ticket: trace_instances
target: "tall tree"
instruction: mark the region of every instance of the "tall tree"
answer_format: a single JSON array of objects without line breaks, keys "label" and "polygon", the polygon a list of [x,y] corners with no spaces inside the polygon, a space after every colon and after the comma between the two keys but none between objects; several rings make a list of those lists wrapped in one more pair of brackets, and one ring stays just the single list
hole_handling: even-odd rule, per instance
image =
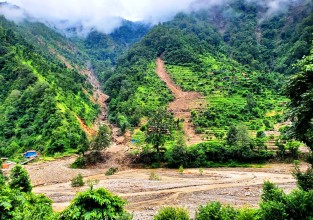
[{"label": "tall tree", "polygon": [[286,86],[286,95],[290,98],[289,111],[289,117],[293,122],[291,130],[293,137],[302,141],[312,150],[313,150],[313,93],[313,49],[312,47],[310,54],[299,61],[296,65],[301,71],[290,78]]},{"label": "tall tree", "polygon": [[148,127],[146,133],[146,141],[147,143],[151,143],[158,153],[159,153],[160,149],[160,146],[163,146],[168,139],[172,136],[172,128],[173,130],[175,124],[173,116],[165,110],[161,109],[155,112],[149,120],[147,126],[148,124]]},{"label": "tall tree", "polygon": [[111,132],[110,128],[106,125],[100,125],[98,133],[95,139],[92,143],[91,146],[91,150],[99,151],[104,149],[108,148],[111,142]]}]

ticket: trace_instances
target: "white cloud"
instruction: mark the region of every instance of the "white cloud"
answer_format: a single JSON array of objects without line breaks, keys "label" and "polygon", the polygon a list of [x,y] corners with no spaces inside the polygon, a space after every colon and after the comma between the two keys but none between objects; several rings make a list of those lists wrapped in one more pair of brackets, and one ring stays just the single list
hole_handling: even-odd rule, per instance
[{"label": "white cloud", "polygon": [[[229,0],[86,0],[7,0],[8,2],[19,6],[26,11],[21,11],[14,9],[0,9],[0,14],[4,14],[9,19],[17,21],[21,21],[28,14],[35,20],[49,23],[60,29],[65,29],[71,27],[80,25],[82,28],[82,33],[87,33],[90,29],[94,28],[101,32],[108,33],[121,24],[121,18],[134,21],[146,21],[154,24],[165,21],[170,20],[173,16],[179,12],[186,12],[211,7],[212,5],[223,4]],[[276,11],[287,2],[297,1],[295,0],[245,0],[248,1],[253,1],[257,4],[262,4],[266,5],[268,15]]]}]

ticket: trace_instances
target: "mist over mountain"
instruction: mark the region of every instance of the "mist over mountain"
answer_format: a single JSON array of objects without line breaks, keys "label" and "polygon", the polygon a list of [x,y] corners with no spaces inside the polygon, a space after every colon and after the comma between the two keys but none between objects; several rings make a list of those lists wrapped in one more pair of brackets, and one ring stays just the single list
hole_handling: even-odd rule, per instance
[{"label": "mist over mountain", "polygon": [[[213,9],[217,6],[226,6],[231,3],[231,0],[183,0],[185,1],[175,0],[169,1],[163,0],[157,1],[147,0],[149,1],[139,0],[132,1],[122,0],[117,1],[101,0],[79,1],[78,0],[62,1],[58,0],[56,1],[50,0],[46,1],[34,0],[9,0],[7,4],[2,4],[0,10],[0,14],[2,14],[8,19],[16,22],[20,22],[24,20],[37,21],[47,24],[65,33],[69,30],[74,30],[79,36],[87,36],[90,31],[98,31],[106,34],[110,33],[122,25],[123,20],[136,21],[140,21],[154,25],[162,22],[171,20],[176,14],[181,12],[188,13],[205,9]],[[262,1],[252,0],[243,0],[257,5],[262,9],[258,16],[260,22],[277,14],[286,12],[290,8],[300,2],[308,1],[310,0],[266,0]]]}]

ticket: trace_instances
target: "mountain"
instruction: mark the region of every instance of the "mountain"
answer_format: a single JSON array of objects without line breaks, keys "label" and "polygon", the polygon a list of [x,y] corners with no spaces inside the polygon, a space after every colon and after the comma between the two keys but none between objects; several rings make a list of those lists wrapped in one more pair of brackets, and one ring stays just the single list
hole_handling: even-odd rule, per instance
[{"label": "mountain", "polygon": [[189,109],[196,133],[203,134],[202,139],[212,138],[214,133],[225,132],[229,126],[244,122],[250,130],[273,130],[275,124],[281,121],[281,117],[287,100],[282,93],[285,76],[294,72],[292,65],[302,56],[308,54],[312,37],[313,6],[311,1],[295,1],[283,12],[267,17],[263,16],[264,9],[262,5],[240,0],[235,0],[212,9],[186,14],[180,13],[173,20],[155,26],[139,43],[134,45],[118,62],[115,72],[104,84],[105,91],[111,97],[109,105],[110,115],[110,120],[123,127],[139,126],[142,117],[148,117],[156,108],[167,107],[174,98],[170,91],[155,73],[157,56],[164,60],[167,71],[173,79],[174,83],[186,91],[194,91],[200,93],[204,104],[201,108],[194,106]]},{"label": "mountain", "polygon": [[[96,125],[99,121],[98,114],[106,114],[102,96],[106,96],[99,91],[101,85],[95,75],[101,76],[109,73],[104,70],[112,71],[116,58],[143,35],[149,26],[126,22],[110,36],[96,32],[91,32],[86,39],[73,38],[69,39],[42,23],[25,21],[17,25],[1,16],[0,20],[1,36],[1,58],[0,77],[1,81],[0,96],[0,141],[1,145],[0,154],[6,156],[19,155],[26,150],[33,149],[38,150],[45,154],[51,154],[62,152],[76,151],[87,146],[89,140],[96,132]],[[142,32],[138,31],[142,26]]]},{"label": "mountain", "polygon": [[16,27],[13,23],[6,21],[3,17],[0,19],[1,41],[1,56],[0,77],[1,81],[0,96],[0,119],[0,140],[1,144],[0,153],[5,156],[17,155],[25,150],[32,149],[40,150],[42,153],[52,154],[58,152],[62,152],[87,146],[87,137],[80,127],[77,118],[80,118],[88,124],[92,124],[97,116],[99,109],[97,105],[91,102],[89,96],[91,91],[90,86],[85,85],[86,78],[78,73],[75,69],[69,69],[55,57],[50,55],[40,53],[11,27]]},{"label": "mountain", "polygon": [[110,34],[104,34],[94,30],[84,38],[74,35],[65,37],[62,32],[53,27],[33,20],[25,15],[27,19],[16,24],[0,17],[1,32],[0,79],[0,154],[6,156],[16,156],[26,150],[34,148],[46,154],[76,151],[87,146],[89,141],[96,132],[98,124],[104,121],[107,111],[105,101],[107,101],[110,122],[119,126],[122,131],[139,126],[144,130],[144,123],[158,108],[167,108],[182,121],[187,142],[193,143],[223,136],[230,126],[244,123],[251,131],[277,129],[274,125],[281,122],[287,100],[282,91],[286,77],[296,71],[292,66],[299,58],[309,53],[313,29],[313,3],[306,0],[292,1],[281,11],[269,15],[265,6],[254,1],[230,0],[225,4],[190,13],[179,13],[172,20],[153,26],[138,22],[123,21],[122,25]]}]

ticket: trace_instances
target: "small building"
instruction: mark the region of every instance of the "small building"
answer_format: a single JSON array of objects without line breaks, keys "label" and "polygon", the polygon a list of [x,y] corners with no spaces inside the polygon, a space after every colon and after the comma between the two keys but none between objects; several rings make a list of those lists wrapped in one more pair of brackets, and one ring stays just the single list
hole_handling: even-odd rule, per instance
[{"label": "small building", "polygon": [[38,157],[38,155],[37,151],[33,150],[31,150],[26,152],[23,154],[24,159],[25,158],[31,158]]}]

